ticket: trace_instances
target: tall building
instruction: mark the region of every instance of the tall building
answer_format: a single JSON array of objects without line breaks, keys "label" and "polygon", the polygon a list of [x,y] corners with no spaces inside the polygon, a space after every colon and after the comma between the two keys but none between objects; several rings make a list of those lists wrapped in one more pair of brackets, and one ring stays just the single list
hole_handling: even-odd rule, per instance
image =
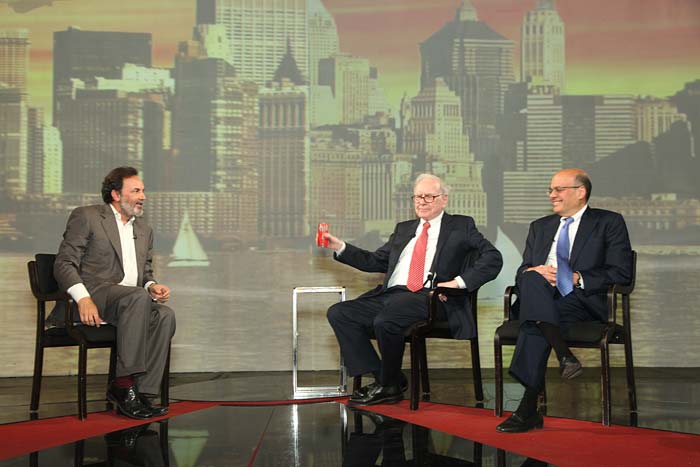
[{"label": "tall building", "polygon": [[144,99],[116,90],[75,89],[75,98],[63,101],[59,123],[64,152],[63,163],[63,191],[78,193],[95,192],[105,174],[114,167],[128,165],[142,171],[144,155],[144,137],[160,139],[162,135],[153,134],[146,129],[147,121],[144,120]]},{"label": "tall building", "polygon": [[529,224],[532,220],[542,216],[551,210],[545,190],[553,173],[561,169],[563,164],[562,109],[561,99],[557,87],[552,85],[538,85],[528,87],[526,104],[525,139],[517,145],[515,170],[505,171],[503,175],[503,220],[507,223]]},{"label": "tall building", "polygon": [[27,29],[11,29],[9,30],[0,30],[0,85],[4,84],[5,86],[18,89],[25,94],[27,91],[27,79],[29,63],[29,50],[30,42],[28,37],[29,33]]},{"label": "tall building", "polygon": [[55,127],[50,125],[45,125],[43,129],[43,183],[42,192],[45,194],[55,194],[62,193],[63,189],[63,146],[59,130]]},{"label": "tall building", "polygon": [[321,59],[319,63],[319,84],[330,86],[336,102],[337,113],[340,124],[360,124],[369,113],[370,71],[369,59],[357,57],[347,54],[339,54],[329,58]]},{"label": "tall building", "polygon": [[28,112],[27,95],[19,88],[0,86],[0,191],[9,195],[19,195],[27,192],[27,174]]},{"label": "tall building", "polygon": [[292,60],[282,59],[278,70],[273,73],[279,81],[271,82],[264,88],[260,88],[259,103],[259,161],[258,170],[260,177],[258,215],[258,231],[261,237],[267,239],[299,239],[308,233],[309,146],[309,127],[307,118],[308,96],[308,86],[295,84],[293,78],[299,74],[292,56]]},{"label": "tall building", "polygon": [[403,197],[403,188],[412,183],[414,168],[414,155],[396,153],[379,155],[365,154],[362,161],[361,210],[361,218],[364,220],[364,232],[378,231],[382,237],[387,237],[392,233],[396,223],[415,216],[410,198],[411,193]]},{"label": "tall building", "polygon": [[565,31],[564,24],[555,8],[555,0],[537,0],[537,4],[535,9],[527,12],[523,21],[521,28],[521,81],[542,84],[553,85],[559,88],[560,93],[564,94],[565,84]]},{"label": "tall building", "polygon": [[60,128],[59,120],[64,101],[72,98],[71,92],[75,89],[70,80],[75,79],[90,83],[97,77],[117,79],[122,77],[122,69],[126,63],[151,67],[151,46],[152,42],[150,33],[115,32],[101,31],[85,31],[70,26],[67,30],[54,32],[53,57],[53,119],[54,125]]},{"label": "tall building", "polygon": [[426,160],[426,168],[442,178],[451,187],[450,196],[450,212],[471,215],[479,225],[486,225],[486,198],[481,181],[481,164],[474,161],[469,146],[469,140],[463,128],[459,97],[450,90],[442,78],[436,78],[432,87],[424,86],[419,93],[411,102],[410,118],[406,130],[404,143],[406,152],[415,154]]},{"label": "tall building", "polygon": [[332,231],[342,238],[356,238],[363,233],[363,221],[361,203],[362,150],[343,140],[333,138],[331,131],[321,131],[317,130],[312,132],[310,138],[309,217],[310,228],[314,228],[317,222],[327,222],[331,227]]},{"label": "tall building", "polygon": [[635,101],[636,133],[636,139],[640,141],[652,142],[656,136],[669,130],[672,124],[676,121],[686,119],[685,115],[678,112],[676,106],[667,99],[656,98],[648,96],[646,97],[638,97]]},{"label": "tall building", "polygon": [[63,172],[62,143],[58,129],[46,124],[43,108],[31,107],[28,110],[27,181],[27,191],[31,193],[46,194],[54,194],[61,193],[63,189],[63,183],[62,176]]},{"label": "tall building", "polygon": [[319,60],[332,57],[340,52],[339,39],[337,28],[333,17],[326,9],[321,0],[309,0],[308,37],[309,71],[309,81],[311,85],[316,85],[319,83],[318,74],[318,68]]},{"label": "tall building", "polygon": [[469,0],[464,0],[453,20],[420,44],[421,62],[421,88],[433,86],[435,78],[443,78],[450,89],[460,97],[463,126],[468,135],[477,159],[483,159],[490,151],[494,143],[497,116],[503,112],[505,94],[510,84],[514,82],[513,61],[513,42],[498,33],[485,23],[478,20],[476,11]]},{"label": "tall building", "polygon": [[308,77],[308,37],[307,0],[197,0],[196,24],[221,24],[225,27],[232,53],[233,65],[239,79],[254,82],[262,86],[273,78],[274,73],[286,50],[287,41],[289,40],[297,58],[299,69],[303,76]]},{"label": "tall building", "polygon": [[595,109],[595,148],[596,160],[602,159],[636,141],[635,97],[630,95],[605,95],[597,97]]}]

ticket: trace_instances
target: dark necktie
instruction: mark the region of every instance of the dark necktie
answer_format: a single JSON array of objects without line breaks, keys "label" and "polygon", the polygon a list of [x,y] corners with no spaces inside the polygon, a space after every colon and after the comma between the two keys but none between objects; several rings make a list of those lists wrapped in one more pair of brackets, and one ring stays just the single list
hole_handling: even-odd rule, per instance
[{"label": "dark necktie", "polygon": [[407,283],[407,287],[410,291],[415,292],[423,288],[424,278],[424,269],[427,246],[428,234],[428,230],[430,226],[429,222],[426,221],[423,225],[423,229],[415,244],[410,264]]},{"label": "dark necktie", "polygon": [[569,227],[574,218],[570,217],[565,219],[564,223],[559,234],[556,247],[557,265],[556,282],[557,288],[562,296],[566,296],[573,291],[573,285],[572,270],[569,261],[570,244],[569,237]]}]

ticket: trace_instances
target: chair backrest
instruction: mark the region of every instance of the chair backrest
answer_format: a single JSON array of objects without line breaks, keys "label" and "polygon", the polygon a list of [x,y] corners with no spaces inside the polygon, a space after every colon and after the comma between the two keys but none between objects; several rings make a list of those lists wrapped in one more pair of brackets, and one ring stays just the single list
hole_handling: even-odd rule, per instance
[{"label": "chair backrest", "polygon": [[67,300],[67,294],[61,292],[55,279],[53,271],[56,255],[41,253],[35,255],[35,260],[28,263],[28,269],[31,289],[34,295],[37,300],[46,301]]}]

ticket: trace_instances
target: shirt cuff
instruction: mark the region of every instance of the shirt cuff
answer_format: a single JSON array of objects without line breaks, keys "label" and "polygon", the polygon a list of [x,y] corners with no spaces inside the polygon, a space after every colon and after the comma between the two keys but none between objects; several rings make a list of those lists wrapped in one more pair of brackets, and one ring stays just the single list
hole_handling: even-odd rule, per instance
[{"label": "shirt cuff", "polygon": [[149,281],[144,285],[144,288],[147,292],[150,286],[150,285],[158,283],[155,281]]},{"label": "shirt cuff", "polygon": [[339,256],[345,251],[346,247],[346,244],[343,240],[342,245],[338,250],[335,250],[336,255]]},{"label": "shirt cuff", "polygon": [[77,303],[82,299],[86,297],[90,297],[90,295],[83,283],[77,283],[67,289],[67,293],[72,297],[75,303]]},{"label": "shirt cuff", "polygon": [[461,289],[466,289],[466,285],[464,281],[461,276],[456,276],[454,280],[458,283],[458,288]]},{"label": "shirt cuff", "polygon": [[579,275],[579,282],[577,286],[578,288],[583,289],[584,289],[584,281],[583,277],[580,272],[576,271]]}]

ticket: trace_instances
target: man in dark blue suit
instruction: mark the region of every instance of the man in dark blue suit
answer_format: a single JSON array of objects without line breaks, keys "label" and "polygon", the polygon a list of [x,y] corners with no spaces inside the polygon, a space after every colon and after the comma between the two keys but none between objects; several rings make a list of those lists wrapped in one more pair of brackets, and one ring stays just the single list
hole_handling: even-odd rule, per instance
[{"label": "man in dark blue suit", "polygon": [[609,286],[615,283],[630,283],[632,273],[632,253],[625,221],[620,214],[587,206],[592,186],[588,175],[580,169],[566,169],[555,174],[550,182],[549,194],[554,214],[538,219],[531,224],[523,256],[523,262],[517,273],[519,319],[521,325],[509,373],[525,386],[525,393],[516,411],[496,429],[502,432],[520,432],[542,427],[543,419],[537,410],[537,397],[543,386],[548,357],[553,347],[559,362],[560,375],[565,379],[572,379],[582,374],[582,366],[567,346],[561,334],[576,321],[607,321],[606,293]]},{"label": "man in dark blue suit", "polygon": [[[437,176],[422,173],[416,180],[412,198],[418,219],[398,223],[387,243],[374,252],[367,251],[346,243],[328,233],[323,235],[329,240],[328,248],[333,249],[337,260],[363,271],[385,273],[384,283],[356,299],[332,305],[328,311],[328,318],[337,338],[350,377],[372,372],[376,381],[355,392],[351,398],[352,405],[367,405],[399,402],[402,398],[407,382],[400,368],[404,351],[404,331],[413,324],[427,318],[427,297],[431,280],[444,287],[463,288],[472,291],[496,277],[502,266],[501,254],[477,229],[472,217],[446,214],[444,210],[448,199],[448,189]],[[474,336],[474,324],[468,301],[444,298],[444,318],[448,321],[453,336],[457,339],[468,339]],[[381,358],[377,354],[370,341],[371,330],[376,335]],[[478,255],[472,264],[470,255]]]}]

